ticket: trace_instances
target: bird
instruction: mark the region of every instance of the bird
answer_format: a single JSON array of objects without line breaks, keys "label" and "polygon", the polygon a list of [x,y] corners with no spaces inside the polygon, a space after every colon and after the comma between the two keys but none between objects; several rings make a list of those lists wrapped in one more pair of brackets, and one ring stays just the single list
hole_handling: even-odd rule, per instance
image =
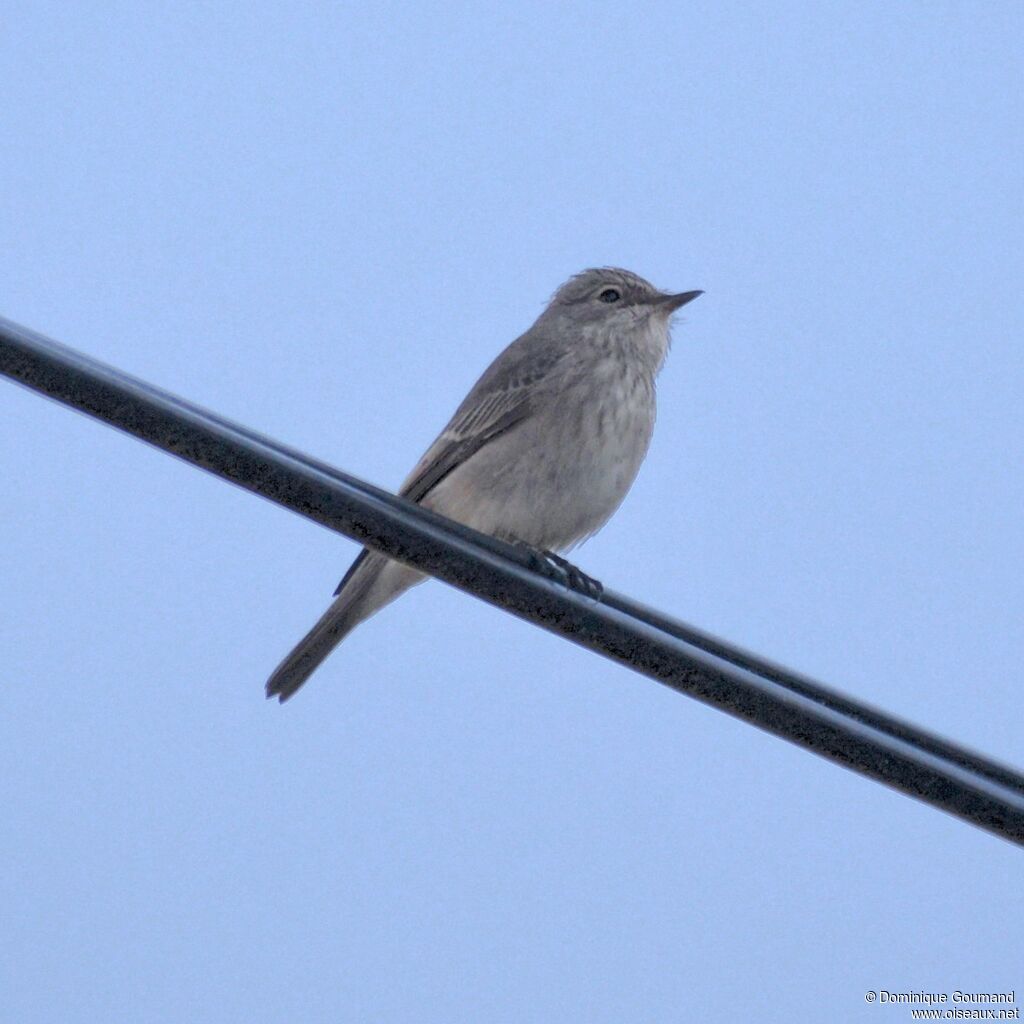
[{"label": "bird", "polygon": [[[582,270],[560,286],[532,326],[497,355],[403,484],[399,495],[479,531],[545,553],[565,552],[598,531],[617,509],[634,481],[648,449],[655,422],[655,381],[669,351],[672,314],[704,292],[663,292],[635,273],[614,266]],[[266,685],[266,696],[284,702],[293,696],[337,645],[357,626],[427,576],[374,550],[363,549],[344,576],[328,609],[273,672]]]}]

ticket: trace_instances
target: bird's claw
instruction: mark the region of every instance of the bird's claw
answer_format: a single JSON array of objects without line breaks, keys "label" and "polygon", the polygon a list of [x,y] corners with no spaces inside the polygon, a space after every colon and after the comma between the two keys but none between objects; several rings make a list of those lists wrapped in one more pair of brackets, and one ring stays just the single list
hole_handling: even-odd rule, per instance
[{"label": "bird's claw", "polygon": [[603,593],[603,583],[589,576],[572,563],[555,553],[525,544],[516,545],[527,552],[530,569],[558,582],[592,600],[599,601]]}]

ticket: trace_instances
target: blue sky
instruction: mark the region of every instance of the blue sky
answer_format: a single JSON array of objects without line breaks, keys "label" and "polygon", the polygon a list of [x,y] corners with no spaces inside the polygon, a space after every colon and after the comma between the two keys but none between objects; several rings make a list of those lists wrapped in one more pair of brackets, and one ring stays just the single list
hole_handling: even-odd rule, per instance
[{"label": "blue sky", "polygon": [[[4,91],[0,189],[4,314],[386,487],[398,484],[493,355],[531,322],[561,280],[588,265],[625,265],[668,289],[706,289],[675,330],[650,457],[619,515],[576,559],[607,585],[1009,762],[1024,765],[1020,687],[1024,596],[1022,134],[1020,94],[1024,9],[1018,3],[517,5],[127,4],[19,4],[0,27]],[[432,582],[361,627],[287,707],[262,701],[264,677],[319,614],[357,546],[10,384],[0,383],[4,603],[0,719],[3,1004],[15,1021],[341,1021],[908,1020],[909,1010],[864,1003],[865,990],[1024,990],[1020,851]]]}]

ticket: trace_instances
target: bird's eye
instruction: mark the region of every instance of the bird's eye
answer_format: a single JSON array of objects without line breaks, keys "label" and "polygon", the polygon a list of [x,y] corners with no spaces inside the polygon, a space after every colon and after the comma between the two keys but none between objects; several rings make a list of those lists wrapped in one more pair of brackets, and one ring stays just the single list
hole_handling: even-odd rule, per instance
[{"label": "bird's eye", "polygon": [[613,303],[619,301],[621,297],[619,291],[613,288],[606,288],[599,295],[600,300],[606,303]]}]

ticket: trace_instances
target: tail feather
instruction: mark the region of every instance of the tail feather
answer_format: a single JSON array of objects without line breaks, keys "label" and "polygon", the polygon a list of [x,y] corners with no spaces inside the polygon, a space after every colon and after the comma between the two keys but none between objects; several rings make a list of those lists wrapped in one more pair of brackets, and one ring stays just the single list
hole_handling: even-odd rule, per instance
[{"label": "tail feather", "polygon": [[331,652],[362,619],[353,616],[353,602],[343,594],[338,597],[305,636],[284,659],[270,677],[266,685],[267,699],[277,697],[282,704],[299,689]]},{"label": "tail feather", "polygon": [[277,697],[282,704],[299,689],[349,632],[407,589],[426,578],[415,570],[377,554],[364,551],[357,559],[339,587],[334,601],[306,635],[285,658],[270,677],[266,685],[267,699]]}]

